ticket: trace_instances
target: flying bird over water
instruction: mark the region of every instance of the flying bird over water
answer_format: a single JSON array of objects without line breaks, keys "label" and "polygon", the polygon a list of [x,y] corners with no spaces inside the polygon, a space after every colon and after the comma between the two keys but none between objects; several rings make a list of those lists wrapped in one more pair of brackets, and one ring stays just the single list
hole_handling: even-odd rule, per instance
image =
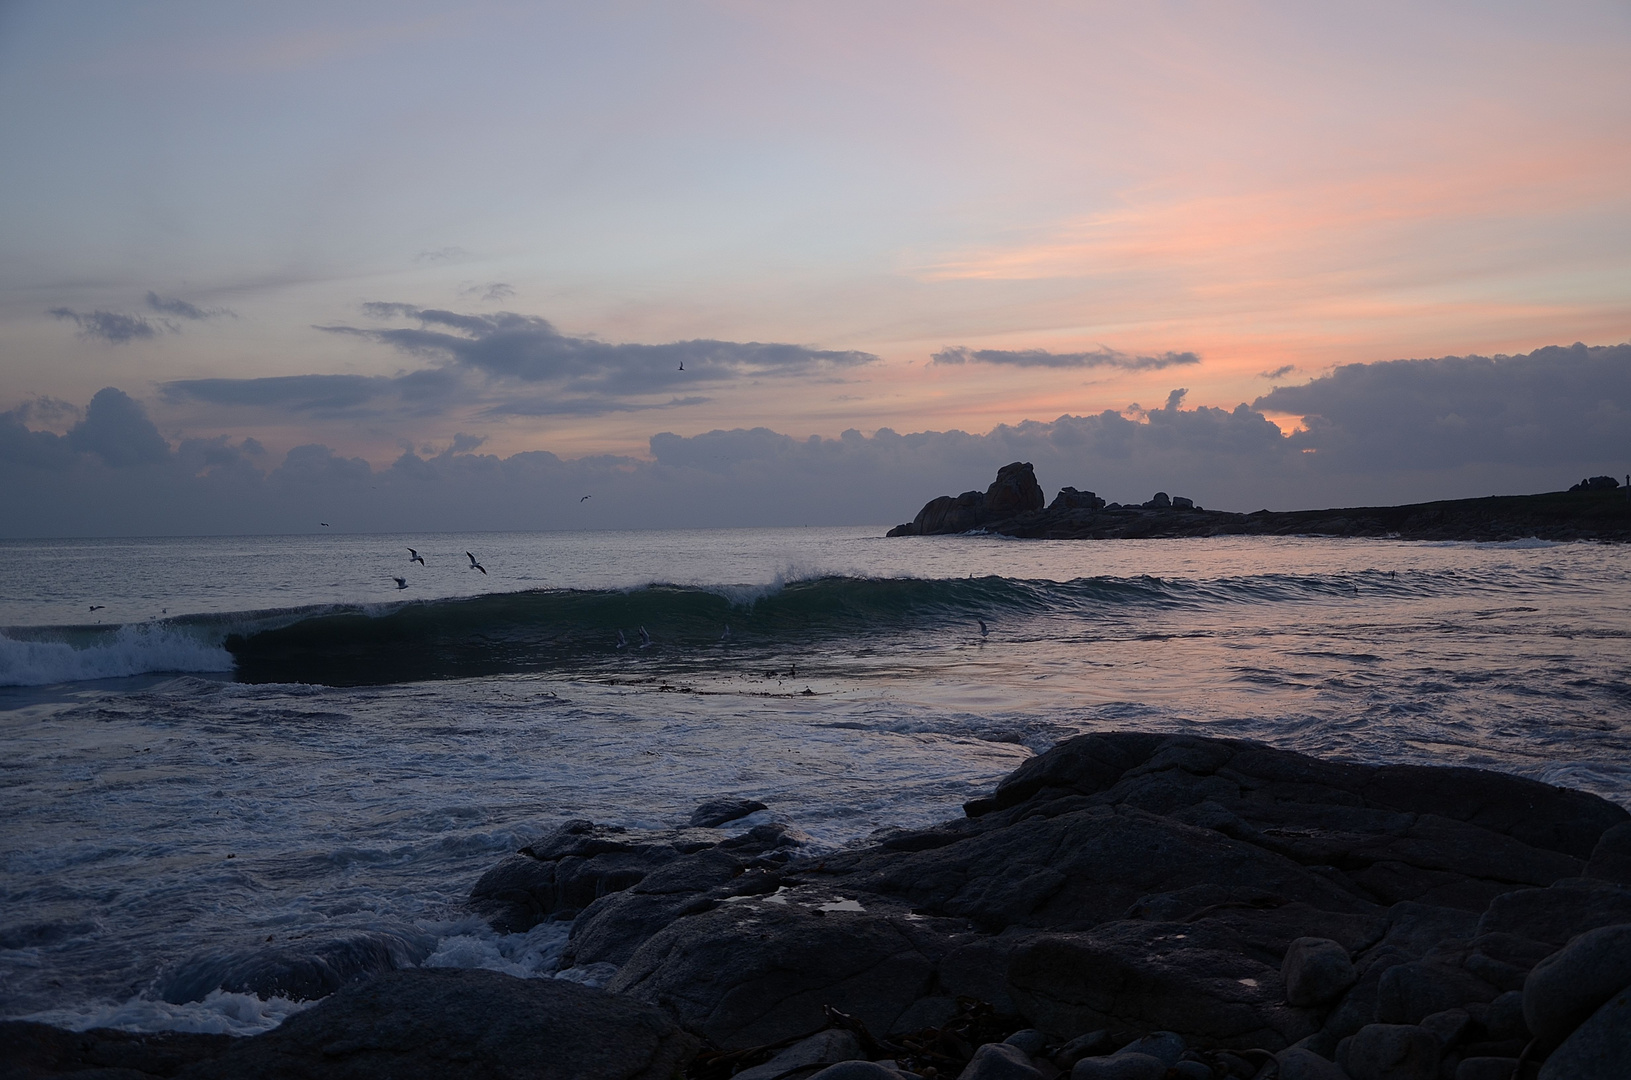
[{"label": "flying bird over water", "polygon": [[410,552],[410,562],[416,562],[423,566],[424,565],[424,559],[419,555],[415,549],[410,547],[406,549]]},{"label": "flying bird over water", "polygon": [[988,632],[988,628],[983,619],[976,618],[976,620],[980,628],[982,638],[987,636]]},{"label": "flying bird over water", "polygon": [[89,610],[93,612],[99,610],[103,609],[106,605],[89,605]]},{"label": "flying bird over water", "polygon": [[401,577],[393,577],[392,579],[396,584],[397,588],[400,590],[406,589],[408,586],[406,579]]},{"label": "flying bird over water", "polygon": [[722,641],[726,641],[730,639],[731,635],[731,630],[728,624],[725,624],[723,632],[719,640]]},{"label": "flying bird over water", "polygon": [[587,494],[580,498],[580,504],[585,501],[592,497],[588,494]]},{"label": "flying bird over water", "polygon": [[325,527],[330,527],[330,523],[326,522],[319,522],[320,526]]},{"label": "flying bird over water", "polygon": [[683,361],[680,361],[678,369],[680,371],[684,371]]},{"label": "flying bird over water", "polygon": [[622,630],[619,628],[616,632],[616,649],[620,650],[626,648],[627,644],[626,638]]},{"label": "flying bird over water", "polygon": [[476,569],[486,575],[488,571],[478,562],[473,554],[467,551],[467,557],[470,561],[470,569]]},{"label": "flying bird over water", "polygon": [[649,648],[652,644],[652,640],[649,634],[643,626],[638,627],[638,631],[641,641],[640,649],[644,649]]}]

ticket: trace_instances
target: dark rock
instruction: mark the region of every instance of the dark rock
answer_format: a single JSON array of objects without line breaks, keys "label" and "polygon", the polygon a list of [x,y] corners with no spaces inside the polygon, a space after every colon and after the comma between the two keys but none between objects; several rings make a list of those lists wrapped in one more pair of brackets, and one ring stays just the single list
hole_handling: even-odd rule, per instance
[{"label": "dark rock", "polygon": [[688,824],[694,828],[713,828],[741,818],[758,811],[767,809],[766,804],[754,800],[731,798],[717,798],[705,801],[691,814]]},{"label": "dark rock", "polygon": [[690,854],[717,846],[739,855],[757,856],[774,849],[798,846],[798,831],[775,825],[759,825],[743,836],[721,841],[718,833],[701,829],[638,831],[576,819],[497,864],[479,879],[470,893],[469,906],[500,932],[521,932],[547,919],[572,919],[599,898],[631,888],[653,872]]},{"label": "dark rock", "polygon": [[1089,1056],[1100,1056],[1112,1046],[1111,1033],[1105,1029],[1099,1029],[1070,1039],[1056,1050],[1051,1059],[1052,1063],[1063,1070],[1068,1070],[1081,1058]]},{"label": "dark rock", "polygon": [[1097,510],[1105,507],[1105,500],[1090,491],[1079,491],[1073,487],[1068,486],[1060,489],[1055,498],[1047,508],[1050,512],[1076,510]]},{"label": "dark rock", "polygon": [[1197,509],[1192,499],[1180,496],[1172,497],[1171,504],[1173,509],[1190,510]]},{"label": "dark rock", "polygon": [[1082,1058],[1075,1063],[1070,1075],[1072,1080],[1164,1080],[1169,1066],[1161,1059],[1140,1053]]},{"label": "dark rock", "polygon": [[1158,1031],[1134,1040],[1118,1050],[1117,1055],[1136,1053],[1146,1054],[1159,1059],[1169,1066],[1177,1062],[1186,1050],[1186,1044],[1182,1036],[1170,1031]]},{"label": "dark rock", "polygon": [[862,1047],[856,1035],[846,1029],[832,1028],[818,1033],[800,1041],[781,1051],[764,1064],[743,1070],[735,1074],[733,1080],[776,1080],[795,1068],[804,1067],[821,1067],[862,1057]]},{"label": "dark rock", "polygon": [[1449,1048],[1461,1044],[1473,1028],[1473,1021],[1466,1009],[1453,1008],[1428,1015],[1421,1019],[1419,1026],[1432,1033],[1442,1048]]},{"label": "dark rock", "polygon": [[1172,502],[1169,496],[1164,492],[1157,492],[1150,500],[1142,504],[1142,507],[1146,509],[1167,509],[1172,506]]},{"label": "dark rock", "polygon": [[1523,989],[1523,1014],[1529,1030],[1545,1045],[1555,1045],[1617,992],[1631,985],[1631,923],[1589,930],[1570,941],[1566,947],[1539,963],[1530,973]]},{"label": "dark rock", "polygon": [[1027,1028],[1010,1035],[1004,1042],[1019,1049],[1030,1057],[1039,1057],[1050,1040],[1046,1032],[1033,1028]]},{"label": "dark rock", "polygon": [[1016,462],[1000,468],[995,480],[985,492],[969,491],[955,497],[941,496],[927,503],[912,522],[890,530],[888,536],[949,534],[963,532],[1042,509],[1045,499],[1030,463]]},{"label": "dark rock", "polygon": [[1631,922],[1631,887],[1583,880],[1560,882],[1549,888],[1515,890],[1494,898],[1478,923],[1478,934],[1503,933],[1561,947],[1577,935],[1599,927]]},{"label": "dark rock", "polygon": [[1348,1080],[1347,1074],[1335,1063],[1307,1049],[1300,1047],[1292,1047],[1277,1054],[1276,1059],[1279,1067],[1278,1080]]},{"label": "dark rock", "polygon": [[1526,1043],[1533,1037],[1523,1014],[1523,995],[1520,989],[1501,994],[1485,1008],[1479,1011],[1473,1019],[1484,1028],[1487,1038],[1494,1041],[1513,1041]]},{"label": "dark rock", "polygon": [[1302,1007],[1324,1004],[1340,995],[1357,981],[1358,974],[1351,961],[1348,950],[1335,940],[1303,936],[1293,941],[1285,955],[1281,970],[1286,989],[1286,999],[1289,1004]]},{"label": "dark rock", "polygon": [[864,1060],[854,1060],[835,1064],[810,1076],[807,1080],[901,1080],[901,1073],[876,1062]]},{"label": "dark rock", "polygon": [[1539,1073],[1540,1080],[1622,1080],[1631,1075],[1631,986],[1614,995],[1572,1033],[1547,1059]]},{"label": "dark rock", "polygon": [[1035,476],[1033,466],[1027,462],[1014,462],[999,469],[997,476],[985,493],[985,510],[994,517],[1011,517],[1024,513],[1043,509],[1045,497]]},{"label": "dark rock", "polygon": [[217,989],[269,998],[277,996],[301,1002],[323,998],[346,985],[386,972],[415,966],[430,954],[435,939],[413,929],[396,931],[358,930],[329,937],[275,946],[197,954],[161,975],[154,988],[160,999],[177,1004],[200,1001]]},{"label": "dark rock", "polygon": [[1393,966],[1384,972],[1378,985],[1377,1018],[1383,1024],[1418,1024],[1427,1016],[1471,1002],[1490,1002],[1498,995],[1495,989],[1459,967],[1428,961],[1415,961]]},{"label": "dark rock", "polygon": [[1590,491],[1615,491],[1621,486],[1617,478],[1607,475],[1601,475],[1584,479],[1579,483],[1568,488],[1569,492]]},{"label": "dark rock", "polygon": [[437,1080],[527,1078],[570,1080],[668,1080],[686,1066],[700,1044],[652,1007],[566,981],[543,979],[522,980],[482,970],[433,969],[395,972],[343,990],[264,1035],[238,1041],[221,1056],[185,1071],[185,1080],[256,1080],[298,1076],[322,1080]]},{"label": "dark rock", "polygon": [[18,1080],[75,1075],[116,1080],[143,1077],[174,1077],[185,1067],[218,1056],[238,1041],[231,1036],[174,1032],[134,1033],[105,1029],[71,1032],[44,1024],[25,1021],[0,1021],[0,1075],[9,1080]]},{"label": "dark rock", "polygon": [[1440,1055],[1438,1042],[1430,1032],[1413,1025],[1372,1024],[1363,1028],[1347,1039],[1339,1050],[1338,1064],[1355,1080],[1437,1080]]},{"label": "dark rock", "polygon": [[1605,831],[1601,836],[1583,872],[1583,876],[1600,879],[1631,886],[1631,822],[1623,822]]},{"label": "dark rock", "polygon": [[1464,1058],[1459,1064],[1454,1075],[1455,1080],[1522,1080],[1518,1076],[1519,1059],[1514,1057],[1477,1056]]},{"label": "dark rock", "polygon": [[950,948],[949,935],[898,914],[820,910],[789,901],[744,900],[676,921],[643,944],[607,985],[608,990],[662,1006],[683,1025],[727,1050],[760,1045],[818,1030],[826,1023],[822,1007],[829,1005],[860,1019],[873,1032],[888,1032],[906,1008],[933,990],[936,963]]},{"label": "dark rock", "polygon": [[1045,1080],[1044,1074],[1033,1065],[1029,1055],[1018,1047],[1004,1043],[986,1043],[977,1049],[967,1065],[958,1076],[958,1080]]},{"label": "dark rock", "polygon": [[1176,1031],[1206,1046],[1280,1049],[1311,1033],[1318,1026],[1308,1014],[1285,1006],[1278,973],[1273,967],[1241,955],[1228,935],[1193,924],[1122,922],[1101,926],[1088,933],[1038,936],[1016,950],[1008,975],[1012,994],[1022,1013],[1040,1027],[1067,1035],[1103,1028]]}]

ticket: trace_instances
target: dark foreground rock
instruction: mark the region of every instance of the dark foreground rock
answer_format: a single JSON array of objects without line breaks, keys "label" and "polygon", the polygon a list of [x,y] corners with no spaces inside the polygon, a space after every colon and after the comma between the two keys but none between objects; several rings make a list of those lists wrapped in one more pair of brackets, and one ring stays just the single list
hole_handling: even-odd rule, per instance
[{"label": "dark foreground rock", "polygon": [[574,822],[501,864],[474,889],[471,903],[504,930],[575,912],[567,962],[601,966],[609,992],[477,972],[394,972],[342,990],[263,1037],[195,1047],[199,1061],[161,1073],[108,1051],[125,1037],[55,1033],[20,1075],[64,1075],[93,1061],[62,1038],[99,1045],[97,1062],[145,1076],[601,1075],[638,1076],[678,1069],[697,1080],[812,1076],[1075,1077],[1099,1076],[1348,1078],[1623,1077],[1631,1075],[1631,887],[1623,879],[1631,813],[1594,796],[1482,770],[1331,762],[1238,740],[1122,733],[1080,736],[1028,761],[957,819],[928,829],[880,831],[869,844],[817,856],[789,825],[759,825],[737,836],[706,828],[642,832]]},{"label": "dark foreground rock", "polygon": [[[1034,500],[1018,511],[1003,512],[989,495],[976,491],[931,500],[913,521],[890,530],[888,536],[953,534],[974,530],[1022,538],[1059,539],[1134,539],[1244,535],[1275,536],[1293,535],[1413,539],[1493,541],[1523,539],[1631,541],[1631,500],[1624,489],[1578,486],[1566,492],[1439,501],[1396,506],[1240,513],[1201,509],[1186,498],[1168,498],[1163,492],[1138,505],[1107,504],[1095,495],[1066,487],[1044,510],[1039,486]],[[1032,484],[1036,482],[1029,463],[1005,466],[1003,473],[1022,468]]]}]

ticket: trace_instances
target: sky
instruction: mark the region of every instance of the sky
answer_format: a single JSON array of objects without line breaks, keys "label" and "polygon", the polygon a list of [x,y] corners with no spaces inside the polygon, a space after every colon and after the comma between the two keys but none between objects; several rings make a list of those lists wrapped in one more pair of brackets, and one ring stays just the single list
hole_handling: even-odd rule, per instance
[{"label": "sky", "polygon": [[909,520],[930,496],[984,486],[1008,460],[1033,460],[1047,493],[1067,484],[1129,502],[1163,489],[1217,509],[1298,508],[1553,490],[1595,473],[1631,474],[1631,12],[1624,3],[697,3],[65,3],[0,2],[0,536],[311,531],[320,517],[347,529],[596,528],[881,523]]}]

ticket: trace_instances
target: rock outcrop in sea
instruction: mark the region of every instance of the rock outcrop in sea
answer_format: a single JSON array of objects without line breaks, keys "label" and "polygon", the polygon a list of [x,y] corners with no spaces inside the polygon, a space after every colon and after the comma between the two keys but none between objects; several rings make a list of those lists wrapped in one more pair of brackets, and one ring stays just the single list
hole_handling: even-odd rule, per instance
[{"label": "rock outcrop in sea", "polygon": [[603,989],[475,971],[400,970],[349,985],[269,1034],[243,1040],[60,1032],[32,1024],[0,1024],[4,1076],[59,1076],[93,1068],[121,1068],[120,1077],[574,1076],[856,1080],[1134,1077],[1392,1080],[1602,1080],[1631,1076],[1631,813],[1593,795],[1484,770],[1326,761],[1241,740],[1131,733],[1080,735],[1028,761],[953,820],[927,829],[883,830],[863,845],[821,854],[790,824],[758,824],[738,834],[702,826],[644,832],[574,821],[494,867],[472,890],[471,905],[504,931],[572,915],[568,975],[602,974]]},{"label": "rock outcrop in sea", "polygon": [[[1065,486],[1046,507],[1031,464],[1017,462],[1003,467],[991,489],[932,499],[912,521],[889,530],[888,536],[942,535],[976,531],[1025,538],[1058,539],[1136,539],[1236,535],[1305,535],[1410,539],[1491,541],[1524,539],[1631,541],[1631,498],[1611,476],[1589,478],[1563,492],[1523,496],[1498,496],[1395,506],[1275,512],[1267,509],[1245,514],[1203,509],[1192,498],[1157,492],[1145,502],[1123,505]],[[1023,499],[1007,494],[1024,491]]]}]

